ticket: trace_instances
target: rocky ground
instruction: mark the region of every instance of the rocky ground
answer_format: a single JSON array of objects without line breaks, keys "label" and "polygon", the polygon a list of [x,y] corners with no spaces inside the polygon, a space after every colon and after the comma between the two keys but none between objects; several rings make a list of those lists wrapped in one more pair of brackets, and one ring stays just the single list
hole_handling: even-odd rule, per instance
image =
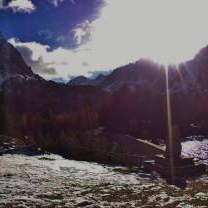
[{"label": "rocky ground", "polygon": [[[149,174],[141,172],[135,173],[131,173],[129,169],[121,167],[106,166],[94,163],[84,162],[71,160],[67,160],[57,155],[50,155],[28,156],[17,154],[7,154],[0,157],[0,208],[8,208],[12,207],[19,208],[24,208],[29,207],[34,208],[43,207],[47,208],[76,207],[86,207],[90,208],[109,207],[129,207],[141,207],[152,208],[156,207],[173,208],[196,208],[194,207],[204,208],[208,207],[208,173],[199,178],[188,181],[186,189],[181,189],[169,185],[156,174]],[[205,155],[198,151],[203,149],[203,153],[208,150],[208,141],[204,140],[200,144],[196,141],[183,143],[184,154],[194,154],[199,160],[202,155],[205,160]],[[198,150],[196,147],[193,143],[198,144]],[[199,153],[197,156],[197,150]]]},{"label": "rocky ground", "polygon": [[25,139],[16,138],[2,135],[0,135],[0,155],[11,153],[12,154],[16,153],[19,154],[23,154],[27,153],[31,155],[41,151],[27,138],[23,138]]},{"label": "rocky ground", "polygon": [[5,155],[0,158],[0,207],[4,208],[9,207],[21,208],[32,207],[84,207],[164,207],[178,207],[184,208],[199,207],[203,208],[208,207],[208,175],[205,175],[193,181],[189,181],[185,191],[170,185],[156,175],[151,175],[143,173],[130,173],[125,169],[121,167],[108,167],[93,163],[72,161],[73,160],[67,160],[55,155],[45,155],[33,157],[17,155]]}]

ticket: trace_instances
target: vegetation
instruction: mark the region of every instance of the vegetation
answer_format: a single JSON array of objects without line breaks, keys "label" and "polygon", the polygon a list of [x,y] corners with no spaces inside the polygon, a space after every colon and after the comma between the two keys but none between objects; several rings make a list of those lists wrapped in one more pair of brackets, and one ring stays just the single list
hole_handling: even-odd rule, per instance
[{"label": "vegetation", "polygon": [[[141,138],[145,138],[157,143],[162,139],[166,138],[167,128],[166,95],[155,91],[138,86],[134,89],[130,89],[126,84],[113,93],[107,93],[99,89],[92,86],[75,86],[75,87],[59,85],[52,82],[47,82],[38,80],[26,81],[10,80],[4,83],[0,96],[0,116],[2,121],[0,125],[0,133],[7,135],[24,138],[28,138],[36,143],[41,147],[47,150],[58,151],[65,153],[72,152],[76,153],[81,152],[85,155],[95,155],[95,152],[88,153],[87,149],[94,149],[105,152],[109,144],[108,139],[108,135],[99,135],[99,139],[89,132],[95,131],[101,127],[105,127],[105,133],[109,132],[127,134]],[[173,123],[177,123],[181,130],[183,136],[208,132],[207,117],[208,119],[208,108],[204,105],[205,101],[195,104],[195,97],[191,98],[187,98],[184,94],[178,93],[171,95],[171,103],[173,118]],[[125,153],[125,150],[120,151]]]}]

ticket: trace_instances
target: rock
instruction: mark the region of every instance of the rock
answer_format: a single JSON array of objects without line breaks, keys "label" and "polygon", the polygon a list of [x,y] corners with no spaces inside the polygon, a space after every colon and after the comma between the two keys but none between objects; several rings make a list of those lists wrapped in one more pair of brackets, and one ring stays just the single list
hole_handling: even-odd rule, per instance
[{"label": "rock", "polygon": [[30,67],[27,66],[21,55],[14,46],[13,46],[4,39],[2,35],[1,34],[0,41],[0,74],[2,77],[6,77],[19,74],[24,75],[32,76],[33,74],[33,73]]},{"label": "rock", "polygon": [[198,199],[208,199],[208,195],[207,194],[202,192],[197,192],[199,193],[196,193],[194,197],[196,197]]},{"label": "rock", "polygon": [[92,204],[92,202],[86,200],[81,198],[77,198],[79,199],[76,199],[76,204],[77,202],[76,206],[79,207],[85,207]]}]

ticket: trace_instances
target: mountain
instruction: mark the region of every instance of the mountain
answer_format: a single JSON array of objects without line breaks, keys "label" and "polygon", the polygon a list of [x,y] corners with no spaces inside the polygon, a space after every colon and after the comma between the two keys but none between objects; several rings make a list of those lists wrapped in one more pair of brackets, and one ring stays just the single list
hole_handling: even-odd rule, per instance
[{"label": "mountain", "polygon": [[[27,65],[21,55],[18,51],[13,45],[9,43],[0,35],[0,71],[1,87],[4,92],[6,92],[5,97],[12,94],[13,95],[18,94],[18,96],[22,96],[23,99],[29,99],[31,100],[39,98],[41,100],[47,99],[47,103],[53,106],[53,102],[59,102],[58,99],[62,99],[68,101],[67,97],[82,97],[80,96],[84,91],[88,96],[88,92],[101,91],[89,86],[83,87],[75,84],[71,87],[65,85],[61,83],[57,83],[53,81],[47,81],[32,71],[31,67]],[[78,78],[78,80],[84,81],[83,77]],[[44,103],[40,102],[40,106]],[[71,104],[72,103],[72,99],[70,99]],[[62,109],[66,107],[63,106]],[[28,95],[29,97],[25,96]]]},{"label": "mountain", "polygon": [[168,70],[160,65],[144,59],[138,61],[116,69],[111,74],[98,76],[97,78],[92,80],[82,76],[76,78],[72,80],[67,84],[62,84],[51,81],[47,81],[32,72],[31,68],[27,66],[19,52],[2,38],[0,40],[0,76],[2,80],[0,94],[0,116],[2,120],[0,127],[0,133],[10,135],[18,135],[20,136],[29,135],[38,139],[50,137],[55,139],[65,135],[73,135],[74,132],[82,132],[102,126],[113,132],[120,132],[142,137],[147,137],[152,138],[165,136],[167,120],[166,71],[169,76],[169,82],[172,117],[173,123],[182,126],[186,126],[190,124],[197,126],[207,126],[208,114],[208,109],[207,105],[208,101],[208,48],[202,49],[193,60],[179,65],[178,67],[170,66]]},{"label": "mountain", "polygon": [[[142,137],[147,137],[151,138],[158,137],[164,137],[167,126],[167,92],[170,93],[170,101],[172,117],[172,123],[180,126],[183,135],[187,135],[194,132],[199,134],[204,132],[208,133],[208,104],[208,47],[204,47],[192,60],[176,65],[170,65],[166,68],[149,60],[142,59],[136,62],[117,68],[110,74],[102,77],[102,79],[92,79],[85,78],[85,86],[93,86],[106,92],[111,96],[105,104],[105,108],[102,117],[105,126],[113,131],[123,132]],[[82,80],[76,83],[76,86],[82,86]],[[72,79],[68,84],[69,87],[73,81]],[[167,76],[168,77],[168,92],[167,90]],[[194,125],[196,128],[192,128]]]},{"label": "mountain", "polygon": [[[108,92],[113,92],[125,85],[134,90],[135,88],[139,87],[153,90],[162,93],[166,93],[166,70],[164,66],[155,63],[149,60],[143,59],[133,63],[118,68],[108,75],[96,78],[97,79],[91,79],[84,77],[78,77],[69,81],[68,84],[70,86],[77,85],[89,85],[98,87]],[[179,92],[188,93],[195,93],[200,90],[202,93],[208,90],[208,47],[205,47],[191,60],[180,64],[176,66],[172,65],[168,66],[168,70],[169,84],[170,92],[175,93]]]},{"label": "mountain", "polygon": [[0,85],[6,80],[12,77],[27,78],[38,77],[38,76],[34,74],[29,66],[27,66],[20,53],[9,43],[0,35]]},{"label": "mountain", "polygon": [[99,86],[97,85],[101,84],[101,82],[105,80],[105,76],[100,74],[96,79],[91,79],[84,76],[80,76],[76,77],[75,78],[70,80],[67,84],[69,86],[90,86],[88,85],[93,86]]},{"label": "mountain", "polygon": [[97,80],[95,80],[97,86],[101,88],[106,91],[112,92],[117,90],[120,88],[125,85],[134,90],[136,87],[141,86],[148,89],[150,88],[154,89],[157,84],[157,86],[158,91],[161,86],[161,83],[163,83],[164,74],[162,71],[162,67],[150,61],[146,60],[141,60],[134,63],[132,63],[122,67],[118,68],[115,70],[110,74],[104,77],[101,81],[97,83]]},{"label": "mountain", "polygon": [[[128,85],[133,88],[134,87],[138,85],[146,85],[146,87],[151,87],[150,85],[153,85],[152,81],[155,82],[159,81],[159,79],[157,75],[161,67],[147,60],[140,60],[140,61],[115,69],[113,72],[108,75],[101,75],[99,76],[95,79],[90,79],[86,77],[83,76],[77,77],[69,81],[67,85],[71,86],[78,85],[89,85],[98,87],[103,89],[104,90],[109,92],[114,91],[118,89],[124,85]],[[148,82],[152,83],[148,86]]]},{"label": "mountain", "polygon": [[81,86],[94,85],[94,80],[92,80],[84,76],[79,76],[75,78],[70,81],[69,81],[68,85],[71,86]]},{"label": "mountain", "polygon": [[36,135],[37,137],[41,137],[42,133],[56,135],[65,129],[64,131],[72,131],[90,128],[98,120],[97,113],[101,107],[106,95],[103,91],[92,86],[69,86],[51,81],[47,81],[39,76],[33,73],[31,68],[26,64],[21,55],[16,49],[1,36],[0,37],[0,106],[0,113],[1,119],[0,130],[0,134],[15,135]]}]

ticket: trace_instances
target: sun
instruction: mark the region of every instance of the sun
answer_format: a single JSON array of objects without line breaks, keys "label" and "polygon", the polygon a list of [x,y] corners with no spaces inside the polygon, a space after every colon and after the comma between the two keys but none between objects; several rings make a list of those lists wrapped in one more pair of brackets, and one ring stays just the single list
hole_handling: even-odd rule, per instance
[{"label": "sun", "polygon": [[101,64],[107,67],[110,63],[120,65],[137,60],[140,58],[147,58],[152,60],[161,64],[177,64],[192,59],[200,49],[208,44],[208,0],[105,0],[106,3],[101,10],[100,17],[91,23],[91,39],[87,46],[93,57],[93,64],[97,61],[98,65]]}]

